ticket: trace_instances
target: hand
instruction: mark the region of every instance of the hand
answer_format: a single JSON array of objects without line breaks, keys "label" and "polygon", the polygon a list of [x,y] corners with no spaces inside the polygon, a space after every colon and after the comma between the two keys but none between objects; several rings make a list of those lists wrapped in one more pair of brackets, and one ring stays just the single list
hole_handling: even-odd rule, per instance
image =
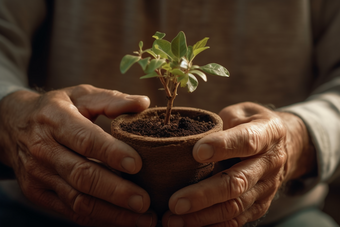
[{"label": "hand", "polygon": [[150,203],[150,198],[146,191],[132,183],[122,178],[100,165],[86,158],[97,159],[115,170],[135,174],[142,168],[142,162],[138,153],[126,144],[116,139],[91,122],[100,114],[113,118],[123,113],[130,112],[139,112],[149,107],[149,98],[142,96],[133,96],[114,91],[101,89],[88,85],[81,85],[60,90],[48,92],[42,95],[28,91],[19,91],[9,95],[0,102],[0,161],[13,168],[23,193],[32,201],[42,206],[62,214],[81,225],[92,226],[151,226],[151,222],[155,225],[156,217],[153,213],[141,214],[148,210]]},{"label": "hand", "polygon": [[163,225],[171,227],[190,226],[194,227],[203,226],[242,226],[246,223],[257,220],[266,213],[276,193],[281,185],[289,180],[298,178],[313,171],[315,167],[315,154],[309,143],[308,133],[301,119],[292,114],[275,112],[254,103],[241,103],[224,109],[219,113],[224,123],[224,131],[217,133],[211,134],[197,142],[193,150],[193,156],[199,162],[221,161],[237,157],[241,158],[241,161],[230,168],[224,170],[205,180],[182,189],[173,194],[169,202],[170,211],[163,216]]}]

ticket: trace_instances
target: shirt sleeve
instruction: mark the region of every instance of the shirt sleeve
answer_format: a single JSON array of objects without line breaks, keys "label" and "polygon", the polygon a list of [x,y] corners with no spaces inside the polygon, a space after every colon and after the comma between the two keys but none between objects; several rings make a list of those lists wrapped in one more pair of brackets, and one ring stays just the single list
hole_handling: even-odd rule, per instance
[{"label": "shirt sleeve", "polygon": [[[41,0],[0,0],[0,100],[10,93],[20,90],[29,89],[28,86],[27,71],[32,50],[31,45],[34,34],[44,20],[46,12],[46,8],[45,1]],[[13,178],[13,174],[10,168],[7,167],[0,163],[0,179]]]},{"label": "shirt sleeve", "polygon": [[0,100],[8,94],[18,90],[28,89],[27,71],[31,54],[31,45],[34,33],[42,23],[46,15],[46,5],[44,0],[0,0]]},{"label": "shirt sleeve", "polygon": [[315,41],[315,71],[317,72],[316,87],[312,93],[306,101],[282,108],[281,110],[290,112],[300,117],[304,122],[308,130],[317,153],[318,169],[318,176],[313,179],[303,179],[305,186],[304,191],[321,182],[329,182],[340,174],[340,81],[340,1],[334,1],[325,1],[320,6],[318,16],[314,21]]}]

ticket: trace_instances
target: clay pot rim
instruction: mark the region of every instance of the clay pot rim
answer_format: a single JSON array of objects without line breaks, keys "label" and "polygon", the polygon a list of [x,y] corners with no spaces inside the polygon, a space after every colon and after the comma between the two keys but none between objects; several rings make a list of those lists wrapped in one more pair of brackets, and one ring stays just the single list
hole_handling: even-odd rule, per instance
[{"label": "clay pot rim", "polygon": [[174,137],[160,138],[154,137],[142,136],[134,134],[124,131],[120,128],[120,122],[125,121],[131,121],[140,115],[144,115],[150,112],[159,111],[165,111],[167,107],[153,107],[145,110],[139,113],[128,114],[124,114],[119,116],[113,120],[111,124],[111,128],[120,131],[119,133],[124,137],[128,137],[136,141],[145,141],[159,143],[159,142],[174,143],[179,143],[184,141],[188,141],[193,139],[202,138],[207,135],[216,132],[221,131],[223,126],[223,122],[221,118],[217,114],[203,109],[188,107],[174,107],[172,112],[189,112],[200,113],[205,114],[210,116],[212,120],[216,124],[213,128],[206,132],[198,134],[188,136]]}]

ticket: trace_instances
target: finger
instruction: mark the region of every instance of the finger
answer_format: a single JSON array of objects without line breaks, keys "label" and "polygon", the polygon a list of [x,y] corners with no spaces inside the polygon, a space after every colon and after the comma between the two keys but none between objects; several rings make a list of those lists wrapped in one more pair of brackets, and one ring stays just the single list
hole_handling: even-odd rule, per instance
[{"label": "finger", "polygon": [[96,163],[90,161],[72,152],[60,147],[54,153],[52,161],[50,164],[64,180],[76,190],[83,193],[106,201],[115,205],[141,213],[147,211],[150,205],[150,198],[146,191],[129,181],[125,180],[114,174],[109,170]]},{"label": "finger", "polygon": [[[40,124],[50,126],[46,129],[45,136],[46,137],[34,144],[37,148],[42,143],[49,139],[51,143],[55,140],[59,143],[84,156],[89,158],[93,158],[101,161],[107,164],[111,167],[120,171],[129,173],[131,174],[139,172],[142,166],[142,160],[136,151],[126,144],[114,138],[103,130],[98,126],[94,124],[86,118],[82,116],[74,105],[66,101],[58,101],[58,102],[48,105],[39,112],[37,119]],[[41,155],[49,155],[43,153]],[[60,97],[58,100],[62,100]]]},{"label": "finger", "polygon": [[151,224],[156,222],[157,218],[155,214],[150,212],[143,214],[139,214],[122,208],[111,204],[102,200],[79,192],[71,187],[70,188],[64,187],[55,188],[59,196],[66,204],[70,206],[75,213],[81,217],[87,217],[94,220],[97,220],[96,227],[100,223],[114,224],[116,226],[144,226],[148,227],[153,225]]},{"label": "finger", "polygon": [[176,226],[196,227],[201,226],[209,226],[213,224],[231,221],[234,219],[238,219],[241,221],[250,221],[255,220],[262,216],[267,210],[269,208],[270,202],[276,191],[271,187],[267,187],[265,182],[261,182],[252,189],[239,197],[220,203],[214,205],[196,212],[184,214],[185,215],[176,215],[170,212],[166,213],[163,218],[163,225],[171,227]]},{"label": "finger", "polygon": [[66,91],[69,95],[72,102],[85,117],[92,119],[99,115],[103,114],[108,117],[113,118],[121,114],[125,113],[136,112],[140,112],[147,108],[150,104],[150,100],[147,96],[131,95],[125,94],[118,91],[102,89],[94,87],[90,85],[80,85],[75,87],[67,88]]},{"label": "finger", "polygon": [[82,218],[77,214],[73,210],[67,203],[64,203],[59,194],[54,191],[56,185],[60,187],[64,185],[69,188],[62,179],[58,176],[52,173],[48,169],[43,166],[39,166],[36,171],[25,177],[25,180],[19,179],[20,186],[25,196],[34,203],[40,206],[61,214],[67,218],[85,226],[90,225],[90,226],[95,224],[96,222],[87,217]]},{"label": "finger", "polygon": [[220,161],[232,158],[241,157],[248,157],[260,154],[266,151],[276,145],[281,141],[282,141],[285,135],[281,121],[277,118],[273,118],[270,120],[258,120],[236,126],[228,130],[223,131],[210,134],[198,141],[193,148],[193,156],[197,162],[203,162]]},{"label": "finger", "polygon": [[39,200],[33,201],[36,203],[41,206],[54,211],[79,224],[83,226],[93,226],[99,223],[95,220],[85,216],[80,216],[77,214],[69,207],[61,201],[57,194],[52,191],[44,189],[39,189],[38,187],[36,192],[41,196],[39,196]]},{"label": "finger", "polygon": [[105,132],[98,126],[93,124],[88,125],[83,122],[79,122],[82,120],[75,119],[72,124],[70,121],[70,127],[59,128],[55,130],[55,140],[66,146],[72,150],[86,157],[99,160],[105,163],[114,169],[124,172],[132,174],[139,172],[142,167],[142,159],[134,149],[125,143],[113,137]]},{"label": "finger", "polygon": [[242,124],[250,122],[254,120],[263,119],[269,119],[269,117],[273,115],[273,112],[269,109],[261,105],[255,103],[249,102],[243,102],[245,103],[240,103],[226,107],[225,108],[221,110],[219,114],[223,121],[223,129],[225,130],[236,126]]},{"label": "finger", "polygon": [[[245,160],[222,172],[202,181],[184,188],[174,193],[169,200],[169,207],[172,212],[176,214],[180,214],[189,213],[204,209],[219,203],[240,197],[245,193],[252,189],[260,181],[266,179],[267,175],[277,174],[282,168],[273,169],[270,171],[272,164],[268,162],[266,158],[254,158]],[[270,180],[268,183],[270,183],[278,189],[280,181]]]},{"label": "finger", "polygon": [[[270,203],[265,204],[267,203],[256,202],[255,204],[246,211],[237,217],[233,219],[219,223],[209,225],[209,227],[220,227],[231,226],[236,227],[249,226],[257,226],[258,220],[266,214],[269,206],[270,206]],[[251,225],[246,225],[248,223]]]},{"label": "finger", "polygon": [[89,198],[88,196],[81,194],[78,195],[74,201],[74,206],[70,208],[68,204],[62,200],[66,198],[59,198],[62,193],[58,194],[51,191],[43,190],[40,194],[40,200],[44,201],[41,205],[46,208],[51,209],[58,213],[63,215],[74,222],[82,226],[121,226],[127,227],[131,226],[146,227],[151,227],[155,225],[157,219],[156,215],[152,213],[140,214],[134,213],[130,211],[119,208],[100,200],[93,198]]},{"label": "finger", "polygon": [[[34,193],[30,193],[29,198],[50,209],[52,209],[57,212],[64,215],[73,221],[79,224],[89,226],[112,226],[113,223],[116,226],[151,226],[151,223],[156,223],[156,216],[154,213],[138,214],[111,204],[102,200],[82,193],[76,190],[68,184],[58,175],[54,174],[44,167],[42,166],[40,171],[36,171],[32,177],[34,177]],[[35,194],[38,199],[32,198]],[[108,223],[111,225],[106,225]]]}]

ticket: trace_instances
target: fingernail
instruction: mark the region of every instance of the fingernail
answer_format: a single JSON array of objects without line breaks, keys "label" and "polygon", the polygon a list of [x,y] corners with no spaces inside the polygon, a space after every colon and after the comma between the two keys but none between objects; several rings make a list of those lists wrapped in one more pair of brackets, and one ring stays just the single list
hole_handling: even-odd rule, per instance
[{"label": "fingernail", "polygon": [[176,206],[175,205],[175,210],[176,214],[182,214],[190,210],[191,206],[191,204],[189,200],[187,199],[182,198],[178,200]]},{"label": "fingernail", "polygon": [[207,160],[213,157],[214,153],[214,151],[212,147],[210,145],[206,144],[203,144],[199,146],[197,151],[197,155],[200,160],[203,161]]},{"label": "fingernail", "polygon": [[129,157],[124,157],[126,158],[123,158],[121,162],[121,166],[129,173],[134,173],[134,172],[136,168],[135,160],[133,158]]},{"label": "fingernail", "polygon": [[184,225],[184,220],[179,216],[171,215],[169,218],[168,223],[168,227],[183,227]]},{"label": "fingernail", "polygon": [[150,213],[146,213],[144,214],[139,216],[139,217],[136,224],[137,227],[151,227],[153,222],[152,214]]},{"label": "fingernail", "polygon": [[137,212],[140,212],[143,208],[143,200],[142,196],[138,195],[134,195],[130,197],[128,201],[128,204],[131,209]]}]

